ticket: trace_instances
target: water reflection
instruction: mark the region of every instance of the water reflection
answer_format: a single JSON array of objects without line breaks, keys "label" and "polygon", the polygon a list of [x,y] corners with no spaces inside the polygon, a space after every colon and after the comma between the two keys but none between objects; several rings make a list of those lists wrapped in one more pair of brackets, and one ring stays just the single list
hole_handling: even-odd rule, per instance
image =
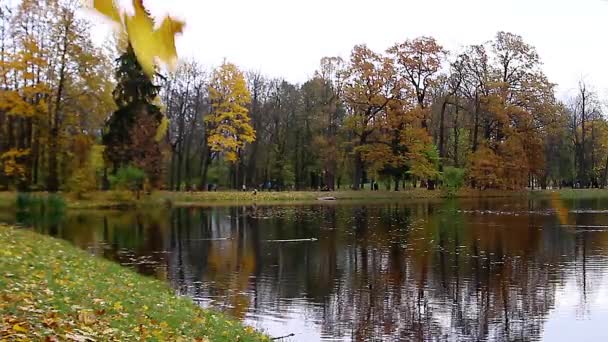
[{"label": "water reflection", "polygon": [[[244,207],[185,209],[154,213],[96,212],[69,213],[61,219],[32,215],[18,217],[44,232],[67,239],[91,252],[117,261],[142,273],[167,280],[180,294],[189,296],[202,305],[216,308],[277,336],[295,333],[294,340],[420,340],[564,340],[602,337],[602,320],[608,316],[608,303],[602,295],[608,291],[604,277],[608,260],[608,233],[602,226],[608,226],[607,201],[563,202],[557,211],[553,200],[486,200],[459,202],[420,202],[373,205],[348,205],[281,207]],[[309,238],[319,240],[284,243],[272,241]],[[3,215],[0,220],[10,220],[12,216]]]}]

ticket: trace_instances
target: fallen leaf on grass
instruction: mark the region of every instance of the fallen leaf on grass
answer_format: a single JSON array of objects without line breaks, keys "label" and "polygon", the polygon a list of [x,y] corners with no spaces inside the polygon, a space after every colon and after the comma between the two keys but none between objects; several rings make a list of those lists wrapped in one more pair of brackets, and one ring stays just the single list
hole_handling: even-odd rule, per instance
[{"label": "fallen leaf on grass", "polygon": [[27,329],[23,327],[18,324],[14,324],[12,328],[13,331],[20,333],[27,333],[28,331]]},{"label": "fallen leaf on grass", "polygon": [[82,334],[74,333],[67,333],[65,336],[66,339],[77,342],[95,342],[96,340],[88,336]]},{"label": "fallen leaf on grass", "polygon": [[94,313],[90,311],[86,310],[85,310],[78,312],[78,320],[86,325],[90,325],[96,322],[96,318]]}]

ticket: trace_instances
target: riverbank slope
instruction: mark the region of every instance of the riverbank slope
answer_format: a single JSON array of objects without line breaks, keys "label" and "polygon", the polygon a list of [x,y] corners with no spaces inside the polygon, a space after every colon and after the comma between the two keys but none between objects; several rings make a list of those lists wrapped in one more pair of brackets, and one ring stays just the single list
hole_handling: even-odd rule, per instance
[{"label": "riverbank slope", "polygon": [[222,341],[271,341],[268,337],[227,318],[220,314],[202,309],[186,298],[177,297],[163,282],[137,274],[115,263],[92,256],[66,242],[26,230],[0,225],[0,318],[0,340],[64,340],[87,341],[99,340]]}]

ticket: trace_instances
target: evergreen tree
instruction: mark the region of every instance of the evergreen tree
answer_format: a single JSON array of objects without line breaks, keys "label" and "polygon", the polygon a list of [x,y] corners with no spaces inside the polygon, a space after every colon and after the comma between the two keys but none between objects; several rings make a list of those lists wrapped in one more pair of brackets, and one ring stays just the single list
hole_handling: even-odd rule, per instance
[{"label": "evergreen tree", "polygon": [[146,74],[139,63],[130,44],[126,51],[117,60],[117,69],[115,75],[117,85],[113,93],[114,100],[118,108],[113,114],[107,123],[103,138],[103,142],[106,147],[105,152],[105,161],[111,165],[112,173],[116,173],[118,169],[131,164],[145,171],[150,183],[154,186],[158,186],[162,180],[162,145],[157,133],[162,124],[164,117],[156,101],[160,88]]}]

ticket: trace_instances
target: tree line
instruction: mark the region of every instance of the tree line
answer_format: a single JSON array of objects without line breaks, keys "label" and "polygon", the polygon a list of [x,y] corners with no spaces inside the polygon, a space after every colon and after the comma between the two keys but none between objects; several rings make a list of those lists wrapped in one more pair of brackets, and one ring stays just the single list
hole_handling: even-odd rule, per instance
[{"label": "tree line", "polygon": [[182,61],[174,72],[158,72],[152,77],[144,72],[128,43],[117,44],[120,48],[95,46],[90,39],[91,24],[77,15],[78,3],[66,0],[24,1],[12,7],[3,1],[0,10],[0,188],[87,191],[115,187],[120,177],[139,169],[146,187],[173,190],[224,188],[293,189],[357,189],[380,183],[395,190],[419,186],[433,188],[444,181],[445,175],[460,170],[469,186],[484,189],[517,189],[549,186],[604,187],[608,169],[607,126],[598,94],[582,80],[574,97],[561,101],[556,98],[554,86],[542,70],[542,62],[535,48],[518,35],[499,31],[491,41],[448,52],[433,36],[408,39],[376,52],[365,45],[355,45],[349,58],[323,57],[313,77],[298,85],[254,71],[244,72],[228,61],[213,69],[193,61]]}]

